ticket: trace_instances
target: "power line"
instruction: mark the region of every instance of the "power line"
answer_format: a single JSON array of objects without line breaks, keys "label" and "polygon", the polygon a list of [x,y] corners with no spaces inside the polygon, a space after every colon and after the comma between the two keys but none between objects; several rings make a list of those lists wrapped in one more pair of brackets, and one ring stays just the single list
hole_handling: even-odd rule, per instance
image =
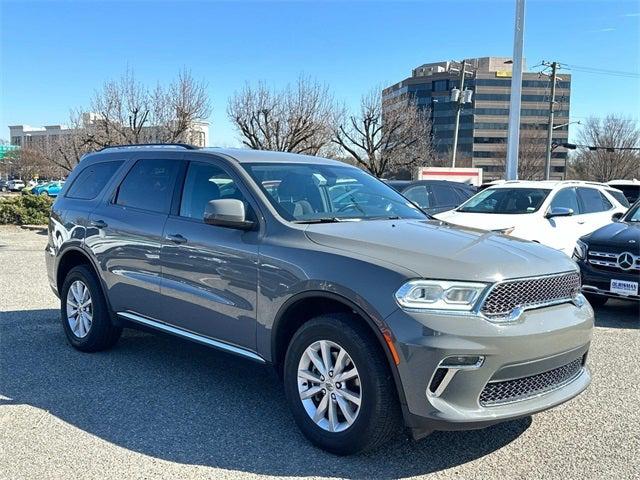
[{"label": "power line", "polygon": [[570,70],[578,72],[591,74],[612,76],[616,77],[631,78],[640,78],[640,73],[624,71],[605,69],[601,68],[584,66],[580,66],[572,64],[562,64]]}]

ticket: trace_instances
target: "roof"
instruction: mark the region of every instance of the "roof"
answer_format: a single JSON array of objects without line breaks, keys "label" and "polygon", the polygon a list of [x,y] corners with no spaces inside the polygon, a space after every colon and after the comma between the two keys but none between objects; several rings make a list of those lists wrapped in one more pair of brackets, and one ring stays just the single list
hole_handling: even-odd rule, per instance
[{"label": "roof", "polygon": [[640,185],[640,180],[636,179],[632,179],[634,180],[612,180],[606,183],[609,185]]},{"label": "roof", "polygon": [[596,182],[573,180],[556,181],[550,180],[541,181],[519,180],[510,180],[495,185],[491,185],[489,188],[495,189],[500,188],[535,188],[552,189],[571,185],[582,186],[587,185],[604,187],[608,185]]},{"label": "roof", "polygon": [[235,148],[224,148],[214,147],[198,148],[187,145],[175,144],[150,144],[148,145],[126,145],[109,147],[100,151],[87,154],[83,159],[94,159],[98,158],[103,154],[127,151],[162,152],[172,151],[173,152],[187,152],[191,154],[214,154],[223,155],[232,160],[242,163],[280,163],[317,164],[354,167],[343,162],[328,159],[320,157],[284,152],[280,152]]},{"label": "roof", "polygon": [[346,163],[315,156],[298,154],[285,152],[276,152],[272,151],[232,148],[209,147],[198,150],[202,152],[219,154],[227,156],[235,160],[240,163],[298,163],[302,164],[306,163],[345,166],[351,166]]}]

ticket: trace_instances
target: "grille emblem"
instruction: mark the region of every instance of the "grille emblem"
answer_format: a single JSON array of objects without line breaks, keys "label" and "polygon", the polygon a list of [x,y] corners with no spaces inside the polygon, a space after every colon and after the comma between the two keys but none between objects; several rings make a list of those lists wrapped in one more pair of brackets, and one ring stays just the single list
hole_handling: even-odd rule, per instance
[{"label": "grille emblem", "polygon": [[617,263],[620,268],[624,270],[628,270],[633,267],[635,261],[634,257],[631,253],[627,252],[624,252],[619,255],[617,259]]}]

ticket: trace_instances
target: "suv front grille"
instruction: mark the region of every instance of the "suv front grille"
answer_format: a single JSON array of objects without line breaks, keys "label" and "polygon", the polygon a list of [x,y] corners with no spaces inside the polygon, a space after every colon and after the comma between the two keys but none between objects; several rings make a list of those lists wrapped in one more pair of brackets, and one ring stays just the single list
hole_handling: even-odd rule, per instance
[{"label": "suv front grille", "polygon": [[517,308],[534,308],[570,300],[578,294],[580,290],[581,281],[579,272],[566,273],[542,277],[518,279],[497,284],[489,293],[481,308],[481,312],[486,316],[493,319],[509,316],[512,311]]},{"label": "suv front grille", "polygon": [[539,374],[506,381],[490,382],[485,386],[480,396],[480,406],[494,406],[526,399],[538,395],[560,388],[576,378],[581,372],[585,357],[583,356],[565,365]]},{"label": "suv front grille", "polygon": [[[617,272],[632,273],[640,271],[640,256],[637,256],[625,251],[616,253],[612,252],[596,251],[588,250],[588,261],[593,267],[601,270]],[[621,259],[625,268],[621,268],[620,261]]]}]

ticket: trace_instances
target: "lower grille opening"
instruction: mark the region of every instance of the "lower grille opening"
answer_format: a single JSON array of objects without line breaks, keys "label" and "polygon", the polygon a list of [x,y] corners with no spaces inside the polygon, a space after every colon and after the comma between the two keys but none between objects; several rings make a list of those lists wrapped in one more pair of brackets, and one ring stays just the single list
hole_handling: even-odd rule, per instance
[{"label": "lower grille opening", "polygon": [[522,400],[551,391],[566,385],[580,374],[586,358],[586,354],[564,365],[542,373],[530,376],[505,381],[489,382],[484,388],[480,396],[480,406],[493,406]]},{"label": "lower grille opening", "polygon": [[429,390],[431,393],[435,393],[441,384],[445,377],[448,369],[444,368],[438,368],[435,373],[429,386]]}]

